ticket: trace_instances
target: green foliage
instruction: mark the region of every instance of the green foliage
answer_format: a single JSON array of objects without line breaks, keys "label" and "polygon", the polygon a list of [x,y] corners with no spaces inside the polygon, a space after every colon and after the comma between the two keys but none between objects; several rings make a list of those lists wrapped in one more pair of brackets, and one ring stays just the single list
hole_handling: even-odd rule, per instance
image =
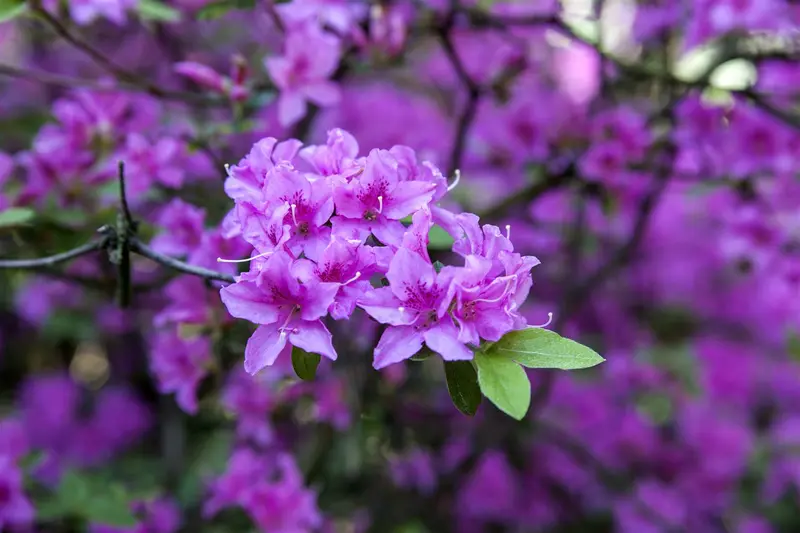
[{"label": "green foliage", "polygon": [[480,404],[482,397],[477,375],[475,369],[470,361],[446,361],[444,365],[448,391],[454,404],[459,411],[468,416],[474,416]]},{"label": "green foliage", "polygon": [[2,23],[11,20],[24,13],[27,7],[25,0],[0,0],[0,23]]},{"label": "green foliage", "polygon": [[[35,217],[35,212],[29,208],[10,208],[0,212],[0,228],[14,227],[27,224]],[[4,0],[0,0],[1,3]]]},{"label": "green foliage", "polygon": [[231,453],[233,440],[233,433],[229,430],[221,429],[209,434],[202,435],[196,439],[197,447],[190,452],[190,460],[177,491],[177,499],[186,506],[195,505],[201,498],[205,479],[221,474],[224,470]]},{"label": "green foliage", "polygon": [[151,20],[157,22],[164,22],[173,23],[181,21],[181,12],[178,10],[158,0],[139,0],[137,7],[138,12],[141,17],[146,20]]},{"label": "green foliage", "polygon": [[428,248],[434,250],[450,250],[454,242],[453,237],[438,225],[433,225],[429,232],[429,241]]},{"label": "green foliage", "polygon": [[528,368],[572,370],[588,368],[602,363],[605,359],[591,349],[570,339],[564,338],[552,331],[540,328],[532,327],[526,329],[509,332],[499,341],[489,346],[486,350],[487,354],[506,357]]},{"label": "green foliage", "polygon": [[306,381],[313,381],[316,375],[317,369],[321,359],[320,355],[307,352],[304,350],[295,346],[292,350],[292,366],[299,379]]},{"label": "green foliage", "polygon": [[37,502],[37,518],[48,520],[60,518],[77,518],[88,523],[92,523],[118,527],[131,527],[137,524],[136,519],[130,509],[131,499],[123,486],[118,484],[109,484],[101,477],[84,472],[68,471],[63,476],[56,492],[49,497]]},{"label": "green foliage", "polygon": [[475,354],[474,360],[477,366],[478,382],[482,393],[498,408],[516,420],[521,420],[525,415],[529,407],[531,398],[531,388],[529,380],[523,368],[511,359],[502,355],[479,352]]},{"label": "green foliage", "polygon": [[198,11],[196,17],[199,20],[211,20],[219,18],[223,16],[233,9],[253,9],[255,6],[255,0],[219,0],[208,4]]}]

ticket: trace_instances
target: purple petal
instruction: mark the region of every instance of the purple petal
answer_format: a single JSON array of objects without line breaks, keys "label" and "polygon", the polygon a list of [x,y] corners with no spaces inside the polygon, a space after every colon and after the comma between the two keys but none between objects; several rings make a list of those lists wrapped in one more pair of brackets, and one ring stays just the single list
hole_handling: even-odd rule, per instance
[{"label": "purple petal", "polygon": [[473,352],[458,340],[458,331],[452,322],[448,319],[442,321],[424,333],[424,338],[425,342],[430,349],[440,354],[442,358],[449,361],[460,360],[471,360],[473,357]]},{"label": "purple petal", "polygon": [[334,361],[338,358],[332,343],[332,335],[320,320],[313,321],[305,321],[294,323],[295,328],[289,336],[289,339],[292,344],[310,353],[318,354]]},{"label": "purple petal", "polygon": [[399,220],[415,212],[431,202],[435,188],[435,184],[426,182],[416,181],[405,181],[397,184],[390,194],[384,206],[383,215],[391,219]]},{"label": "purple petal", "polygon": [[402,326],[411,324],[417,317],[405,309],[401,311],[403,304],[393,293],[391,287],[382,287],[367,292],[358,300],[358,305],[373,318],[381,323],[396,326]]},{"label": "purple petal", "polygon": [[324,283],[311,284],[304,286],[306,290],[304,301],[301,302],[301,318],[306,321],[316,320],[326,315],[339,289],[340,284],[323,282]]},{"label": "purple petal", "polygon": [[280,94],[278,101],[278,118],[280,125],[286,127],[292,125],[299,121],[306,113],[307,107],[306,101],[302,94],[294,91],[285,91]]},{"label": "purple petal", "polygon": [[383,334],[374,352],[374,358],[373,367],[376,369],[381,369],[389,365],[408,359],[418,352],[422,347],[423,337],[417,330],[409,326],[401,326],[399,327],[389,327]]},{"label": "purple petal", "polygon": [[403,301],[422,290],[427,290],[435,284],[436,274],[433,266],[417,254],[404,248],[400,248],[393,259],[386,276],[390,283],[390,287],[397,298]]},{"label": "purple petal", "polygon": [[248,341],[245,350],[245,369],[249,374],[253,375],[265,367],[272,365],[287,346],[287,336],[281,334],[278,327],[274,325],[267,326],[259,326]]},{"label": "purple petal", "polygon": [[245,281],[240,281],[220,289],[220,296],[228,311],[233,317],[245,319],[257,324],[272,324],[278,320],[279,312],[278,307],[267,300],[267,296],[253,282]]}]

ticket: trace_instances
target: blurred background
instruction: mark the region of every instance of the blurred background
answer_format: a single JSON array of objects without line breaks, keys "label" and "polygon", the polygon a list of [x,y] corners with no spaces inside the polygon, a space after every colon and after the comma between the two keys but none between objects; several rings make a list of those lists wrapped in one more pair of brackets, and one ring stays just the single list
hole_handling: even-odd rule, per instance
[{"label": "blurred background", "polygon": [[[96,237],[98,227],[118,223],[117,161],[125,161],[128,199],[143,242],[194,265],[235,274],[215,259],[245,257],[252,248],[227,232],[224,218],[234,204],[224,193],[225,164],[235,165],[264,136],[324,145],[333,127],[352,133],[360,153],[406,144],[458,183],[441,205],[509,230],[517,251],[540,258],[524,313],[533,325],[555,318],[549,327],[596,349],[608,360],[597,368],[571,373],[529,370],[534,393],[527,417],[516,423],[485,400],[474,418],[459,414],[449,399],[439,357],[393,365],[378,373],[371,366],[378,327],[362,313],[329,325],[340,357],[334,365],[324,360],[314,381],[299,381],[286,361],[250,377],[241,363],[251,324],[231,319],[219,299],[219,285],[134,256],[128,279],[102,250],[56,265],[0,269],[0,531],[51,533],[306,533],[494,533],[498,532],[761,533],[800,531],[800,106],[800,4],[786,0],[385,0],[31,0],[0,0],[0,261],[41,257],[76,248]],[[449,235],[440,232],[429,243],[434,259],[452,260]]]}]

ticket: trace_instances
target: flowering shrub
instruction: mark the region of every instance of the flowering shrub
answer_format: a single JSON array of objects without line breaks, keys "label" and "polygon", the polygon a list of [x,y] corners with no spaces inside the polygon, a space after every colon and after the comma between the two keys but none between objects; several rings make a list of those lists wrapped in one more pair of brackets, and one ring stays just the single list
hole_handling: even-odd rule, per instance
[{"label": "flowering shrub", "polygon": [[250,533],[577,531],[759,533],[796,530],[800,428],[798,202],[800,191],[797,37],[800,8],[784,0],[661,2],[251,0],[0,0],[0,532]]}]

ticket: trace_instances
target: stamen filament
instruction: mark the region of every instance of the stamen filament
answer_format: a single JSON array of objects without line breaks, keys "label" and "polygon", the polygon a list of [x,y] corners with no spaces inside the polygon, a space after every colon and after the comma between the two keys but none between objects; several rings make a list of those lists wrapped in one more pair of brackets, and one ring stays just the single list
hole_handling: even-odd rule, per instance
[{"label": "stamen filament", "polygon": [[459,183],[461,178],[461,174],[459,169],[456,169],[454,173],[454,179],[453,183],[448,186],[447,189],[448,192],[451,191],[456,188]]},{"label": "stamen filament", "polygon": [[353,282],[357,280],[361,277],[361,272],[359,271],[357,271],[353,277],[349,280],[343,283],[343,285],[346,285]]},{"label": "stamen filament", "polygon": [[379,196],[377,197],[379,204],[378,213],[381,214],[383,209],[383,196]]},{"label": "stamen filament", "polygon": [[510,240],[511,230],[511,225],[509,224],[505,226],[506,232],[506,237],[509,241]]},{"label": "stamen filament", "polygon": [[245,263],[259,258],[268,256],[275,252],[269,251],[261,254],[244,259],[232,260],[234,259],[225,259],[218,257],[216,262],[225,263]]},{"label": "stamen filament", "polygon": [[291,204],[290,206],[292,215],[292,219],[294,223],[295,226],[298,226],[298,223],[296,217],[296,204]]},{"label": "stamen filament", "polygon": [[530,326],[532,327],[543,328],[548,326],[553,320],[553,314],[552,312],[548,312],[548,319],[546,323],[540,325]]}]

